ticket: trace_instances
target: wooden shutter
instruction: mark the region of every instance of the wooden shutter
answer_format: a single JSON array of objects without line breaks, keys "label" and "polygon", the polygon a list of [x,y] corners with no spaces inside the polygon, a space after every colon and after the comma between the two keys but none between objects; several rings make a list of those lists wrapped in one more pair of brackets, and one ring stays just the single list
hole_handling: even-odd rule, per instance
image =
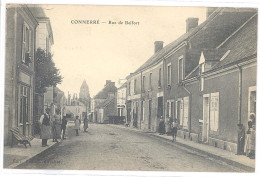
[{"label": "wooden shutter", "polygon": [[183,108],[184,106],[183,113],[183,127],[187,129],[188,127],[188,122],[189,108],[189,97],[184,97],[183,100]]}]

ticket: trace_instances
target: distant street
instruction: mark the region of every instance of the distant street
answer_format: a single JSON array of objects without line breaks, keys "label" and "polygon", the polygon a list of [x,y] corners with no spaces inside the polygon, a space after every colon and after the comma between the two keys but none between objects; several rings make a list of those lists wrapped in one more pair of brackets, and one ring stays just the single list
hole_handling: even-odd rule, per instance
[{"label": "distant street", "polygon": [[37,169],[48,169],[71,170],[115,170],[168,171],[182,171],[213,172],[233,172],[239,170],[221,162],[211,159],[204,155],[185,149],[165,140],[149,136],[149,133],[143,133],[126,130],[108,125],[98,124],[90,124],[87,134],[83,132],[81,128],[79,136],[75,136],[75,133],[72,129],[73,122],[68,124],[68,138],[55,147],[50,149],[45,153],[22,165],[18,168]]}]

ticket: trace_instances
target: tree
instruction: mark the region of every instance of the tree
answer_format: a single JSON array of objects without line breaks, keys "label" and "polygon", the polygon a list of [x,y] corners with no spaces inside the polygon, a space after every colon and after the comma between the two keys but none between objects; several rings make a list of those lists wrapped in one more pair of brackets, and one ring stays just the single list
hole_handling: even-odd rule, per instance
[{"label": "tree", "polygon": [[35,88],[37,93],[42,93],[46,92],[46,88],[52,86],[56,86],[56,85],[61,83],[63,78],[60,74],[59,69],[58,70],[55,66],[55,64],[52,59],[53,55],[49,53],[47,55],[45,51],[39,48],[36,52],[35,67],[35,76],[36,84],[35,82],[36,87]]}]

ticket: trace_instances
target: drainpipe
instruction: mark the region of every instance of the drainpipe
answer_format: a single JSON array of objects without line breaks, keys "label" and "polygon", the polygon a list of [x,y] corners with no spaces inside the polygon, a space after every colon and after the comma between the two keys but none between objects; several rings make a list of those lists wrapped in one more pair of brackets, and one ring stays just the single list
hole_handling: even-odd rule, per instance
[{"label": "drainpipe", "polygon": [[[166,59],[167,58],[163,57],[163,69],[162,73],[163,79],[163,116],[165,121],[165,105],[166,97],[165,99],[166,90],[166,86],[168,83],[167,84],[167,79],[166,64]],[[158,122],[158,117],[157,120]]]},{"label": "drainpipe", "polygon": [[238,129],[238,133],[237,137],[238,135],[237,142],[237,154],[238,154],[242,153],[240,151],[240,147],[239,147],[241,143],[240,144],[239,135],[240,130],[241,132],[242,126],[240,126],[242,122],[241,119],[241,111],[242,95],[242,70],[241,66],[237,65],[237,67],[239,70],[239,78],[238,89],[239,87],[238,94],[238,99],[239,97],[238,102],[238,125],[237,123]]},{"label": "drainpipe", "polygon": [[238,87],[239,85],[238,89],[239,87],[238,94],[239,99],[238,102],[238,124],[241,124],[242,121],[241,118],[242,120],[241,115],[241,110],[242,96],[242,70],[241,66],[237,65],[237,66],[239,70],[239,80]]}]

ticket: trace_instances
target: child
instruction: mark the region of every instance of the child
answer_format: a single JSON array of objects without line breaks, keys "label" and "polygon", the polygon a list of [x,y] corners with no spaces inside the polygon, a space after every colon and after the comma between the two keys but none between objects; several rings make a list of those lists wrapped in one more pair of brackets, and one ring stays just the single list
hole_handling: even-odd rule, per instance
[{"label": "child", "polygon": [[78,120],[79,116],[76,116],[76,120],[74,122],[75,124],[76,136],[79,136],[79,131],[78,131],[80,128],[81,121],[79,119]]}]

